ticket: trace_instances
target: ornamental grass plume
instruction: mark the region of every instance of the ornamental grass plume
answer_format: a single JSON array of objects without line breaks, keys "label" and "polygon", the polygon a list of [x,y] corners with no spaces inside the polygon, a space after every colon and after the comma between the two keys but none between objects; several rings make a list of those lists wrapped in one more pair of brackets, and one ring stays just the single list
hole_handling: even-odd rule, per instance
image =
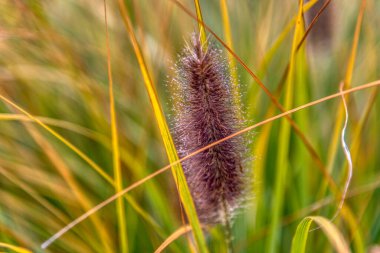
[{"label": "ornamental grass plume", "polygon": [[[232,81],[226,60],[222,56],[222,52],[209,43],[202,44],[197,37],[193,36],[191,45],[187,45],[180,56],[175,68],[176,77],[172,81],[174,112],[174,136],[179,156],[183,157],[195,151],[236,132],[243,124],[242,114],[239,107],[235,102]],[[244,169],[244,156],[246,148],[244,137],[237,136],[210,148],[182,162],[184,171],[196,208],[201,223],[211,225],[221,223],[229,227],[230,221],[237,208],[241,205],[246,187],[246,173]]]}]

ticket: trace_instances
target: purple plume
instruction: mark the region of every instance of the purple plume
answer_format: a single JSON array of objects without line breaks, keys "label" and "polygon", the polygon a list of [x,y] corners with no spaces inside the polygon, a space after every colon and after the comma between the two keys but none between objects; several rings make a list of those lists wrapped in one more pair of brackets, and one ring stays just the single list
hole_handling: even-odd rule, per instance
[{"label": "purple plume", "polygon": [[[234,102],[232,88],[232,82],[225,59],[221,55],[221,51],[215,48],[212,44],[203,45],[193,36],[192,45],[186,47],[176,66],[176,76],[173,80],[172,85],[175,95],[173,99],[174,105],[174,132],[175,142],[181,158],[205,146],[223,138],[235,132],[243,125],[238,106]],[[244,170],[243,157],[246,150],[243,137],[237,136],[192,157],[182,163],[185,175],[201,222],[211,224],[222,223],[231,218],[234,211],[239,207],[246,184],[246,174]]]}]

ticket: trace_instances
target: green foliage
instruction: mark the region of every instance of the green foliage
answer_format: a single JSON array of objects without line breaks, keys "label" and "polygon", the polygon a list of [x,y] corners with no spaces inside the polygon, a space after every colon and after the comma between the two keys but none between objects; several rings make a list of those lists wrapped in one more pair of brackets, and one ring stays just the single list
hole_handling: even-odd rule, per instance
[{"label": "green foliage", "polygon": [[[380,80],[380,33],[375,24],[380,24],[380,2],[376,0],[347,1],[335,0],[330,3],[304,40],[308,26],[325,1],[255,1],[133,0],[107,1],[108,27],[113,101],[110,96],[107,62],[107,46],[103,0],[60,1],[18,0],[0,2],[0,252],[123,252],[152,252],[163,249],[168,252],[227,251],[222,225],[208,228],[199,223],[179,164],[159,170],[178,159],[170,134],[172,93],[166,83],[174,76],[173,65],[180,51],[193,32],[204,29],[202,36],[216,43],[230,62],[230,73],[242,85],[234,87],[236,102],[242,104],[249,126],[290,109],[337,92],[343,80],[345,89]],[[372,88],[345,95],[348,104],[349,122],[345,138],[352,155],[353,176],[344,206],[335,219],[330,221],[337,209],[346,178],[347,164],[340,140],[345,113],[340,96],[259,127],[247,135],[250,140],[252,167],[252,185],[247,190],[246,204],[240,209],[232,226],[233,252],[348,252],[365,252],[380,242],[379,169],[380,127],[378,87]],[[89,216],[43,250],[41,244],[62,228],[121,189],[133,185],[127,194]],[[231,55],[209,30],[215,32],[236,55]],[[312,222],[321,228],[310,233]],[[197,15],[206,25],[197,25]],[[257,84],[264,84],[266,92]],[[323,19],[329,26],[323,28]]]}]

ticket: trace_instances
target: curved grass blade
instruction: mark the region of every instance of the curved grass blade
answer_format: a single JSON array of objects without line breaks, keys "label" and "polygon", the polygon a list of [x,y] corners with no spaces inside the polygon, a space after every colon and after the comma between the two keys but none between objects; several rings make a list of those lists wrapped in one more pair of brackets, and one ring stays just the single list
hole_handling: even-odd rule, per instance
[{"label": "curved grass blade", "polygon": [[167,238],[154,252],[157,253],[159,253],[163,251],[167,247],[174,241],[180,237],[181,236],[191,231],[191,226],[183,226],[178,229]]},{"label": "curved grass blade", "polygon": [[292,245],[291,253],[302,253],[306,252],[306,243],[309,233],[311,224],[314,220],[321,228],[325,234],[335,250],[339,253],[347,253],[351,252],[346,241],[335,225],[325,218],[320,216],[310,216],[305,218],[300,222],[298,226],[295,234],[293,238]]},{"label": "curved grass blade", "polygon": [[[65,181],[67,184],[83,210],[88,210],[93,204],[88,197],[84,192],[83,189],[75,178],[72,174],[72,172],[67,164],[57,151],[45,137],[41,135],[34,125],[23,123],[26,129],[34,140],[45,154],[55,168]],[[98,238],[102,243],[104,252],[110,253],[114,251],[111,247],[111,239],[109,235],[105,229],[105,224],[97,214],[91,219],[95,229],[98,234]]]},{"label": "curved grass blade", "polygon": [[[357,20],[355,30],[353,41],[349,58],[344,79],[344,88],[349,88],[351,85],[351,83],[354,67],[361,30],[361,26],[364,14],[366,4],[366,0],[362,0]],[[330,175],[333,169],[335,160],[337,153],[339,141],[345,113],[344,109],[342,105],[340,105],[335,118],[335,125],[328,150],[327,169]],[[326,183],[323,183],[320,190],[320,194],[324,195],[326,188]]]},{"label": "curved grass blade", "polygon": [[[347,177],[342,193],[342,194],[338,208],[335,213],[331,220],[333,221],[338,215],[343,206],[348,190],[351,180],[353,173],[353,166],[351,154],[347,144],[346,143],[345,139],[346,135],[346,130],[347,128],[349,115],[346,100],[344,96],[345,95],[341,95],[342,98],[345,114],[346,115],[343,127],[341,133],[341,144],[348,164]],[[344,90],[343,89],[343,82],[340,87],[340,91]]]},{"label": "curved grass blade", "polygon": [[10,105],[15,108],[19,111],[38,124],[59,140],[86,162],[108,182],[112,184],[113,184],[113,181],[111,177],[90,158],[84,153],[74,145],[57,132],[37,118],[15,103],[1,94],[0,95],[0,99],[4,102]]},{"label": "curved grass blade", "polygon": [[[97,141],[108,149],[112,150],[112,147],[108,138],[108,137],[92,130],[73,123],[72,122],[46,117],[32,116],[48,126],[53,126],[68,130],[79,134],[94,140]],[[126,194],[125,197],[128,202],[135,211],[146,221],[158,230],[161,229],[153,218],[153,217],[148,214],[131,196]],[[37,123],[34,119],[22,114],[18,114],[0,113],[0,120],[6,120],[11,121],[13,120],[21,122],[28,122]],[[121,157],[124,163],[131,165],[130,167],[135,169],[140,173],[140,169],[141,165],[134,164],[134,159],[128,151],[122,148],[121,151],[122,156]],[[155,191],[153,192],[156,194],[158,189],[154,186]],[[164,232],[160,231],[159,233],[161,234]],[[64,222],[68,224],[68,221]]]},{"label": "curved grass blade", "polygon": [[153,178],[161,174],[176,165],[183,161],[192,157],[208,149],[236,136],[237,136],[278,119],[291,114],[298,111],[318,104],[341,96],[342,95],[373,87],[380,86],[380,80],[376,81],[359,86],[337,93],[330,95],[314,101],[308,103],[272,117],[250,126],[239,131],[202,148],[180,159],[175,161],[132,184],[126,188],[102,202],[73,221],[55,234],[41,245],[42,248],[46,248],[57,239],[79,223],[83,221],[94,213],[111,203],[119,197],[123,195]]}]

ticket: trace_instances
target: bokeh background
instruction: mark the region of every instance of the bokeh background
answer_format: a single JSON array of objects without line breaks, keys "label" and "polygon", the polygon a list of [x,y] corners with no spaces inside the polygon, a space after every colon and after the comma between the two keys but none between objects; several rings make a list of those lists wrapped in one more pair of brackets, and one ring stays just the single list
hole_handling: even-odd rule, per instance
[{"label": "bokeh background", "polygon": [[[107,72],[107,48],[103,0],[0,0],[0,213],[0,252],[24,252],[11,246],[22,247],[34,252],[122,252],[116,203],[108,205],[69,231],[45,250],[40,249],[40,244],[77,217],[115,193],[115,187],[103,177],[113,178],[109,84]],[[376,0],[333,1],[312,1],[305,3],[304,18],[299,31],[302,35],[324,3],[330,2],[297,52],[292,55],[292,44],[300,42],[293,30],[300,3],[295,0],[238,0],[200,0],[204,21],[241,59],[256,75],[286,110],[337,92],[342,81],[347,89],[380,79],[380,2]],[[341,144],[341,133],[345,116],[341,98],[336,98],[295,113],[292,117],[298,128],[291,127],[288,120],[280,119],[251,131],[252,186],[241,209],[233,223],[233,252],[289,252],[298,223],[306,216],[319,215],[331,219],[338,207],[337,189],[343,190],[348,166]],[[107,1],[109,37],[123,187],[130,185],[169,163],[137,59],[119,9],[121,1]],[[347,95],[349,118],[346,140],[352,155],[353,175],[345,203],[338,217],[332,222],[353,252],[376,252],[376,245],[380,243],[380,156],[380,126],[378,88],[372,88]],[[173,67],[180,52],[193,33],[198,31],[198,23],[173,0],[125,0],[125,6],[164,113],[169,121],[172,97],[167,84],[174,74]],[[183,225],[178,195],[172,174],[167,171],[132,190],[124,197],[128,252],[152,252],[175,231]],[[238,80],[242,107],[248,126],[281,112],[243,66],[237,62],[208,31],[209,39],[217,45],[231,62],[231,70]],[[333,246],[320,229],[309,234],[306,252],[333,252]],[[225,252],[223,226],[217,226],[204,235],[210,252]],[[192,235],[183,235],[166,248],[166,252],[190,252],[194,249]],[[71,148],[41,125],[37,121],[44,123],[72,144]],[[180,0],[180,4],[195,15],[194,1]],[[72,146],[86,156],[87,160],[74,152]],[[292,72],[286,75],[291,58]]]}]

